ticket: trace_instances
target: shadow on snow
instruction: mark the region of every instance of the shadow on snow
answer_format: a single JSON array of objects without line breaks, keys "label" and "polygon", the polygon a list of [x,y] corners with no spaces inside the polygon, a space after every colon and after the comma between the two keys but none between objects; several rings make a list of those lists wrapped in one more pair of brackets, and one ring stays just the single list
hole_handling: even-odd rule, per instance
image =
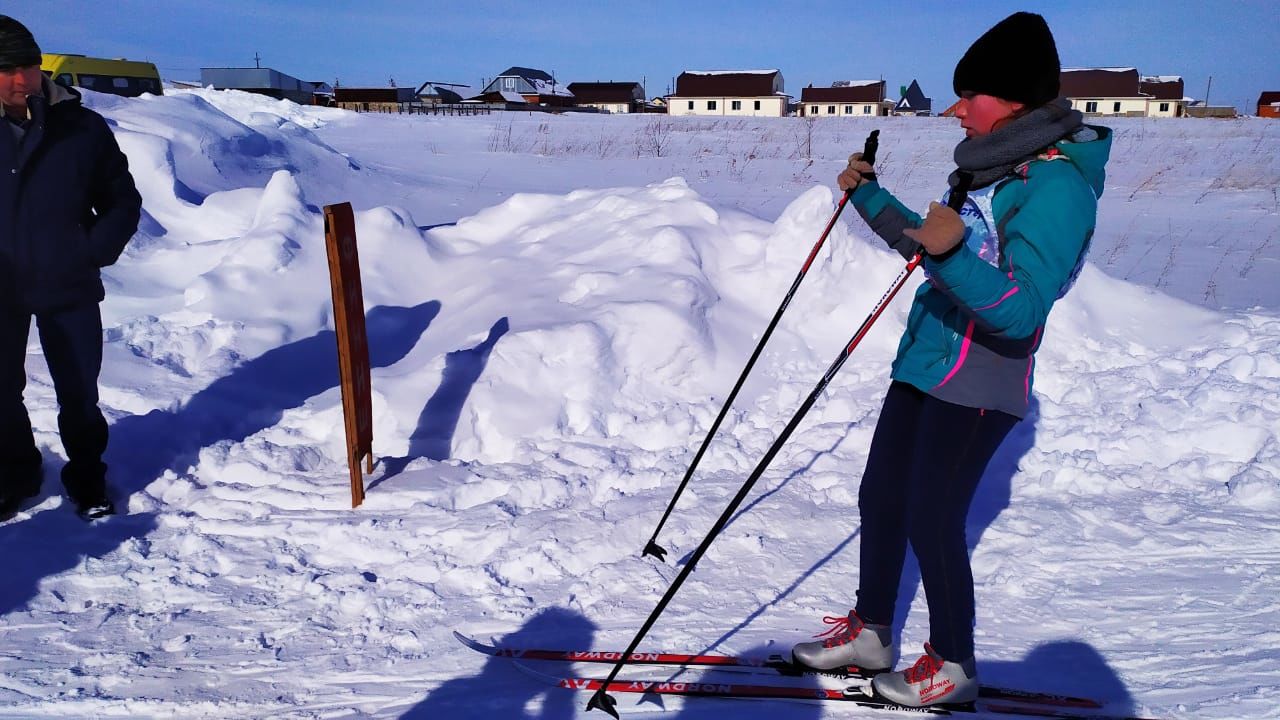
[{"label": "shadow on snow", "polygon": [[487,364],[490,354],[500,338],[509,331],[509,318],[501,317],[491,328],[486,339],[474,347],[448,353],[440,384],[421,412],[410,440],[408,451],[404,457],[382,459],[384,473],[369,485],[370,489],[384,481],[400,474],[413,459],[422,458],[439,461],[447,459],[450,455],[453,437],[466,400]]},{"label": "shadow on snow", "polygon": [[[168,469],[181,473],[194,464],[201,449],[223,441],[238,442],[278,422],[285,411],[302,405],[307,399],[335,387],[338,381],[335,332],[329,330],[271,350],[222,376],[196,394],[181,409],[125,417],[113,423],[107,457],[112,491],[122,511],[127,505],[126,497],[144,488]],[[69,512],[38,512],[28,519],[0,526],[0,548],[8,549],[4,582],[0,584],[0,616],[23,606],[35,596],[40,580],[77,566],[85,558],[101,558],[126,542],[144,537],[157,525],[153,512],[122,515],[88,525]],[[366,321],[371,367],[386,367],[400,360],[410,351],[441,308],[437,300],[410,307],[378,306],[367,313]],[[47,460],[44,496],[57,493],[55,468]]]}]

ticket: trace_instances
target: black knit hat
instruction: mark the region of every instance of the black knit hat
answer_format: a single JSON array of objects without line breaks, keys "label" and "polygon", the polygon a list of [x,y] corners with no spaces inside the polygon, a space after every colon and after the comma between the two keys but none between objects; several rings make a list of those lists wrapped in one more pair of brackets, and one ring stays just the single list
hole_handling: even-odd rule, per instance
[{"label": "black knit hat", "polygon": [[953,78],[953,89],[958,97],[964,91],[984,94],[1036,107],[1058,98],[1060,83],[1060,63],[1053,36],[1043,17],[1035,13],[1017,12],[1001,21],[986,32],[969,48],[956,66]]},{"label": "black knit hat", "polygon": [[22,23],[6,15],[0,15],[0,69],[40,65],[42,61],[42,53],[32,34]]}]

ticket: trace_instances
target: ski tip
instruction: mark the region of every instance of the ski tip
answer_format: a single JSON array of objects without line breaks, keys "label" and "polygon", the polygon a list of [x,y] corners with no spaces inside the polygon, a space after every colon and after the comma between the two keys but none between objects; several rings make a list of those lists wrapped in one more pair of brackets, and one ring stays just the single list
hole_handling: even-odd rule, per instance
[{"label": "ski tip", "polygon": [[490,655],[495,654],[497,650],[496,646],[487,645],[476,640],[458,631],[454,630],[453,635],[459,642],[471,649]]},{"label": "ski tip", "polygon": [[642,553],[642,556],[652,556],[665,563],[667,551],[651,539],[647,544]]},{"label": "ski tip", "polygon": [[620,716],[616,706],[616,700],[607,694],[602,687],[593,694],[586,707],[587,712],[596,709],[602,710],[616,719],[620,720]]}]

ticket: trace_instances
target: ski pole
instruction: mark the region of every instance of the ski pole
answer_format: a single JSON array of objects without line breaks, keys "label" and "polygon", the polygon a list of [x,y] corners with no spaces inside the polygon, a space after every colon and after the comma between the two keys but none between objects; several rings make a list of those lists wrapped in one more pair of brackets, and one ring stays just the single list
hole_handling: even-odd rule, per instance
[{"label": "ski pole", "polygon": [[[586,707],[588,711],[599,708],[616,718],[620,717],[616,709],[616,700],[606,692],[612,682],[710,546],[731,518],[755,484],[832,379],[924,258],[924,249],[920,248],[907,263],[893,284],[876,305],[767,451],[764,456],[677,576],[597,691],[593,694]],[[973,179],[971,174],[961,171],[958,185],[948,196],[948,206],[959,213]]]},{"label": "ski pole", "polygon": [[[758,343],[701,444],[641,555],[651,555],[665,562],[667,550],[657,543],[657,538],[736,397],[787,307],[795,294],[815,258],[855,189],[848,189],[842,196],[833,215],[820,236]],[[874,164],[878,143],[879,130],[872,130],[864,143],[863,160]],[[875,181],[874,172],[863,176]]]}]

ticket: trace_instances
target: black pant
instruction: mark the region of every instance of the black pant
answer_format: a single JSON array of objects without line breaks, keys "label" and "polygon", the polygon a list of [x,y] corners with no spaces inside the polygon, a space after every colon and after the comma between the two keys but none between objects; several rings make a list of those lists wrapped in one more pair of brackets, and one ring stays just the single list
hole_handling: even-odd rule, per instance
[{"label": "black pant", "polygon": [[875,431],[859,495],[861,522],[860,571],[857,612],[866,622],[891,625],[908,542],[917,557],[929,611],[931,646],[944,658],[958,663],[973,657],[974,588],[965,534],[965,520],[977,486],[991,457],[1018,419],[1003,412],[964,407],[938,400],[909,385],[897,382],[891,384]]},{"label": "black pant", "polygon": [[[34,315],[44,355],[49,368],[59,406],[58,427],[68,462],[63,471],[63,481],[71,491],[103,481],[106,469],[101,460],[107,446],[108,426],[99,408],[97,382],[102,362],[103,345],[101,314],[96,302]],[[25,482],[24,474],[39,473],[40,454],[36,447],[28,414],[23,402],[26,350],[32,313],[0,305],[0,493],[6,484]]]}]

